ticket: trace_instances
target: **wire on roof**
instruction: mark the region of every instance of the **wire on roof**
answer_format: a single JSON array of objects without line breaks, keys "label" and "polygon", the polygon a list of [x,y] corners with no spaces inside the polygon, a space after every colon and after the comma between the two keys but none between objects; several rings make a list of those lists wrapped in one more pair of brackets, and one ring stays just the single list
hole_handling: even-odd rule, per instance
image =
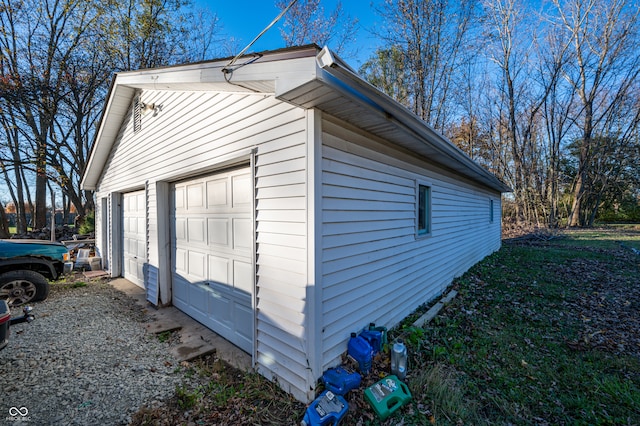
[{"label": "wire on roof", "polygon": [[274,25],[281,19],[284,15],[298,0],[292,0],[286,8],[282,10],[280,14],[265,28],[239,53],[221,70],[225,75],[225,79],[228,81],[227,75],[233,73],[233,68],[228,68],[234,65],[238,58],[244,54],[256,41]]}]

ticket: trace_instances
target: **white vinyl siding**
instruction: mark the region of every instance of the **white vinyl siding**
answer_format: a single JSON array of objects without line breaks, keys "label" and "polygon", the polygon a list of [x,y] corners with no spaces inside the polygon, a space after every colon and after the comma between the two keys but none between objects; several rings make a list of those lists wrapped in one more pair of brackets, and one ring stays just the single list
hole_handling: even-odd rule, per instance
[{"label": "white vinyl siding", "polygon": [[[500,228],[487,223],[486,206],[488,190],[463,182],[436,168],[404,155],[406,162],[398,160],[404,156],[398,152],[394,159],[385,155],[390,150],[325,121],[323,134],[322,217],[323,348],[324,352],[323,369],[335,365],[346,348],[349,333],[358,331],[371,322],[390,327],[395,325],[420,305],[439,295],[450,282],[482,258],[500,247]],[[431,201],[430,238],[416,238],[418,183],[428,182]],[[347,142],[351,138],[359,143]]]},{"label": "white vinyl siding", "polygon": [[[254,357],[258,370],[266,376],[276,379],[283,387],[301,400],[306,400],[309,394],[305,326],[305,300],[307,277],[306,232],[306,175],[307,111],[275,100],[272,96],[261,94],[230,94],[206,92],[144,91],[140,95],[143,102],[163,106],[155,118],[151,113],[143,114],[141,130],[134,135],[131,119],[132,114],[127,114],[98,186],[97,195],[102,196],[115,192],[125,192],[149,181],[149,227],[158,227],[158,209],[169,209],[168,198],[157,200],[157,185],[215,172],[223,166],[230,166],[236,156],[246,163],[250,150],[255,149],[255,208],[257,293],[255,297],[256,309],[256,338]],[[157,281],[156,266],[166,264],[159,256],[166,250],[161,246],[157,229],[149,229],[149,263],[151,267],[147,279]],[[160,297],[166,304],[167,290],[160,288]]]},{"label": "white vinyl siding", "polygon": [[[145,188],[146,241],[144,279],[148,302],[165,307],[185,294],[172,270],[184,271],[180,250],[191,250],[200,241],[186,274],[203,277],[197,255],[218,256],[206,268],[221,279],[223,257],[212,251],[222,233],[218,215],[242,214],[242,220],[252,225],[241,229],[244,267],[237,268],[244,284],[255,284],[245,299],[242,325],[228,315],[223,323],[242,326],[243,347],[250,352],[255,369],[303,402],[313,400],[318,379],[324,370],[339,363],[350,334],[371,323],[392,327],[419,305],[437,296],[455,277],[500,246],[500,216],[490,219],[501,212],[499,191],[507,188],[479,169],[423,123],[371,87],[365,87],[337,61],[331,67],[319,68],[316,48],[288,49],[271,53],[235,70],[230,82],[220,73],[224,61],[117,74],[112,86],[82,184],[96,190],[95,199],[105,201],[95,220],[109,225],[107,231],[99,234],[97,243],[112,276],[123,275],[123,195]],[[175,192],[182,185],[239,171],[251,181],[245,188],[252,205],[239,211],[188,211],[176,209]],[[172,241],[183,219],[210,219],[218,231],[206,243],[196,231],[193,240]],[[419,214],[420,185],[429,186],[428,216]],[[203,307],[202,298],[189,296],[182,309]],[[135,103],[155,106],[155,110],[134,114]]]},{"label": "white vinyl siding", "polygon": [[489,215],[489,219],[490,223],[493,223],[494,221],[495,208],[494,207],[494,201],[495,200],[491,199],[489,201],[489,211],[490,209]]}]

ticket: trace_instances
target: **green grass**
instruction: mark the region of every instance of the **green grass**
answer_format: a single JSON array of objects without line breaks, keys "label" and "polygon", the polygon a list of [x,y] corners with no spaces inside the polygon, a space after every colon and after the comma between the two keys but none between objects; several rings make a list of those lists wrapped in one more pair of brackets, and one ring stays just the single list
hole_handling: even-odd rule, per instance
[{"label": "green grass", "polygon": [[640,249],[640,225],[628,224],[621,224],[617,225],[610,225],[600,228],[576,230],[566,233],[565,237],[558,242],[565,247],[588,247],[596,249],[615,249],[629,247]]},{"label": "green grass", "polygon": [[257,373],[245,373],[232,367],[213,356],[210,355],[193,363],[182,363],[178,369],[182,371],[186,379],[182,384],[177,386],[172,400],[157,408],[142,408],[132,418],[131,425],[182,424],[228,424],[267,425],[298,424],[304,413],[304,406],[285,393],[275,382],[269,381]]},{"label": "green grass", "polygon": [[156,336],[159,342],[163,343],[169,341],[172,336],[172,331],[164,331],[162,332],[157,334]]},{"label": "green grass", "polygon": [[[11,235],[15,235],[17,232],[17,227],[13,226],[12,228],[11,226],[8,228],[10,236]],[[27,231],[30,231],[34,229],[30,227],[29,227],[28,226]]]},{"label": "green grass", "polygon": [[[423,370],[438,368],[458,373],[459,380],[449,393],[429,402],[438,424],[605,424],[640,424],[640,349],[629,352],[590,347],[581,340],[591,336],[584,333],[584,325],[598,320],[593,312],[584,309],[584,298],[597,293],[613,298],[611,287],[599,288],[605,281],[609,287],[617,282],[622,286],[634,285],[636,298],[640,281],[640,263],[632,256],[625,256],[619,242],[623,240],[628,247],[640,244],[640,232],[622,236],[617,229],[571,232],[557,241],[535,245],[508,245],[473,268],[454,283],[460,294],[425,330],[420,352],[413,352],[412,365]],[[461,391],[464,395],[464,415],[444,403],[451,394],[459,401]],[[409,388],[420,389],[416,379],[410,377]],[[627,330],[634,334],[640,330]]]},{"label": "green grass", "polygon": [[[428,307],[415,312],[389,334],[389,342],[401,334],[407,344],[410,358],[407,382],[412,394],[412,401],[384,422],[379,421],[362,396],[364,385],[348,394],[350,411],[340,425],[640,425],[640,334],[640,320],[636,321],[640,304],[640,256],[633,254],[629,247],[640,247],[640,226],[626,225],[592,230],[567,231],[549,241],[528,241],[504,244],[501,250],[485,259],[452,284],[459,294],[434,320],[422,328],[411,325]],[[277,386],[256,373],[245,374],[211,358],[190,369],[188,383],[177,388],[174,403],[155,410],[144,409],[137,413],[133,424],[154,424],[162,418],[178,424],[299,424],[305,409]],[[379,370],[366,379],[376,381],[378,373],[388,374],[388,354],[384,354]],[[191,417],[185,421],[184,410],[189,410]]]}]

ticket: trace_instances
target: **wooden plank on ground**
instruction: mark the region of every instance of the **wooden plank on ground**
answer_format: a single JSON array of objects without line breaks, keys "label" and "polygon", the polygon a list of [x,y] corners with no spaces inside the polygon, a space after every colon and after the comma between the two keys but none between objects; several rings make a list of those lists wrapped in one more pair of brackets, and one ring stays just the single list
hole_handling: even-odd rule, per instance
[{"label": "wooden plank on ground", "polygon": [[413,326],[418,327],[422,327],[429,322],[438,314],[441,309],[449,303],[455,298],[457,294],[457,290],[451,290],[444,298],[439,301],[433,306],[424,314],[413,323]]}]

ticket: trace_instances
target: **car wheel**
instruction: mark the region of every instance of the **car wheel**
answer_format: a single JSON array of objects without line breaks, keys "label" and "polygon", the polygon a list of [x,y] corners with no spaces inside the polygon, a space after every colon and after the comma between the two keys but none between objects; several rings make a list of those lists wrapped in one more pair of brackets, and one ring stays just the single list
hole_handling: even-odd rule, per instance
[{"label": "car wheel", "polygon": [[42,275],[36,272],[28,270],[17,270],[7,272],[0,275],[0,299],[5,299],[10,306],[17,306],[31,302],[43,300],[48,296],[49,290],[49,284],[46,278]]}]

